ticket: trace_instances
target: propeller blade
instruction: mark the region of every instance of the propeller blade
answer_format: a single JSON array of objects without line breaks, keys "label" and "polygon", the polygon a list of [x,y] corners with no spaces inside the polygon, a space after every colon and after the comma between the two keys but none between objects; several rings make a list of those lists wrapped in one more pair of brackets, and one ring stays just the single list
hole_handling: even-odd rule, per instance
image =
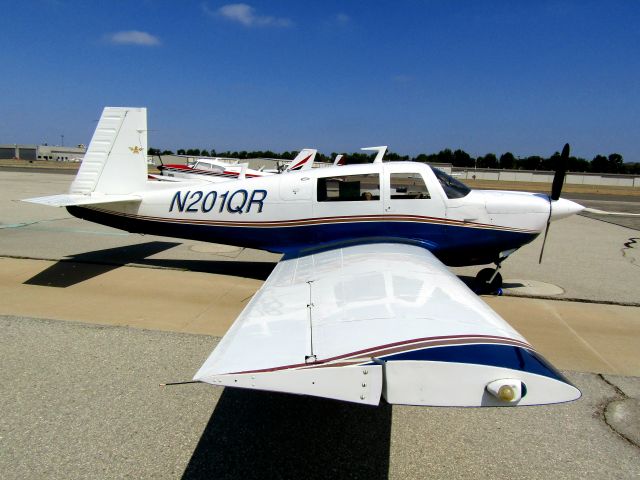
[{"label": "propeller blade", "polygon": [[545,234],[544,232],[543,242],[539,258],[539,264],[541,264],[543,256],[544,249],[548,232],[549,230],[551,219],[551,215],[550,215],[546,225]]},{"label": "propeller blade", "polygon": [[563,186],[566,173],[568,166],[568,162],[570,151],[570,147],[567,142],[564,146],[557,163],[552,185],[551,194],[548,198],[549,202],[549,215],[546,226],[539,258],[539,265],[542,261],[545,244],[551,221],[553,205],[553,201],[557,201],[560,197],[561,191]]},{"label": "propeller blade", "polygon": [[568,142],[564,147],[560,156],[553,180],[551,194],[551,200],[559,200],[564,181],[567,169],[570,150]]}]

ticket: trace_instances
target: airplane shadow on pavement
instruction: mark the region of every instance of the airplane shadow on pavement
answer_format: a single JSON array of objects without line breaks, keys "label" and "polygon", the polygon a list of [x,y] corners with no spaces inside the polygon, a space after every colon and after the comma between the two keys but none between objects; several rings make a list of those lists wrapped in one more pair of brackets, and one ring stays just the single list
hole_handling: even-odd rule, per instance
[{"label": "airplane shadow on pavement", "polygon": [[384,402],[378,408],[312,397],[236,389],[225,389],[182,476],[182,480],[223,479],[303,478],[307,480],[343,478],[388,479],[392,408]]},{"label": "airplane shadow on pavement", "polygon": [[129,263],[137,263],[142,259],[151,256],[179,245],[175,242],[166,242],[155,241],[145,243],[94,251],[68,256],[24,282],[24,284],[65,288],[111,271]]},{"label": "airplane shadow on pavement", "polygon": [[195,272],[209,273],[222,275],[226,275],[259,280],[266,280],[277,264],[276,262],[243,261],[227,260],[184,260],[162,259],[142,259],[135,263],[151,266],[184,270]]},{"label": "airplane shadow on pavement", "polygon": [[64,288],[77,284],[129,264],[140,265],[150,267],[176,269],[197,272],[210,273],[265,280],[274,268],[276,264],[272,262],[253,262],[161,259],[147,258],[180,245],[180,243],[172,242],[153,241],[145,243],[108,249],[98,250],[69,256],[30,278],[23,284]]}]

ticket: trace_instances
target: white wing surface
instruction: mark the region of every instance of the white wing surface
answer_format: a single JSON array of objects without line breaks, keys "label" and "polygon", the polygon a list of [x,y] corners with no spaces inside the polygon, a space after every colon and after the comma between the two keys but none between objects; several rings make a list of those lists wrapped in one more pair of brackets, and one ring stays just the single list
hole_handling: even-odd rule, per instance
[{"label": "white wing surface", "polygon": [[[483,302],[426,249],[410,245],[380,243],[347,247],[281,261],[197,373],[194,378],[211,384],[304,394],[369,404],[378,404],[382,393],[389,403],[423,405],[473,406],[522,405],[562,402],[579,398],[580,392],[538,354],[526,340]],[[513,387],[510,391],[497,393],[503,384]]]}]

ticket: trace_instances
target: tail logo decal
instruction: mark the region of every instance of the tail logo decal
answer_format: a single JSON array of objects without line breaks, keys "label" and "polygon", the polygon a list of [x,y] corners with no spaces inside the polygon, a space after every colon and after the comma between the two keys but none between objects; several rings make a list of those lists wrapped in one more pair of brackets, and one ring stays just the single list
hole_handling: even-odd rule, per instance
[{"label": "tail logo decal", "polygon": [[298,170],[302,168],[306,162],[310,159],[312,155],[309,155],[302,160],[300,161],[296,164],[289,168],[289,170]]},{"label": "tail logo decal", "polygon": [[138,146],[133,146],[135,147],[129,147],[129,149],[132,153],[137,154],[143,151],[143,149],[142,148]]}]

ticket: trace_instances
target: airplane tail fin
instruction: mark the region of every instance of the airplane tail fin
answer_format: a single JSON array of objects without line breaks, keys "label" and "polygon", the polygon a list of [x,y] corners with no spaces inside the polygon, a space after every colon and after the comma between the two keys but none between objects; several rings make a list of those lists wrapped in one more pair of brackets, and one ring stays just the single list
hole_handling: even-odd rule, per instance
[{"label": "airplane tail fin", "polygon": [[79,170],[71,185],[68,194],[25,199],[22,201],[58,207],[84,206],[117,202],[140,202],[141,197],[135,193],[145,189],[147,180],[147,129],[146,108],[105,107]]},{"label": "airplane tail fin", "polygon": [[312,167],[315,157],[318,151],[314,149],[303,149],[290,163],[285,170],[285,172],[292,171],[297,171],[310,169]]},{"label": "airplane tail fin", "polygon": [[71,185],[69,193],[73,195],[77,194],[84,195],[98,194],[117,195],[130,194],[144,189],[147,179],[147,123],[146,108],[114,107],[105,107],[77,175]]}]

